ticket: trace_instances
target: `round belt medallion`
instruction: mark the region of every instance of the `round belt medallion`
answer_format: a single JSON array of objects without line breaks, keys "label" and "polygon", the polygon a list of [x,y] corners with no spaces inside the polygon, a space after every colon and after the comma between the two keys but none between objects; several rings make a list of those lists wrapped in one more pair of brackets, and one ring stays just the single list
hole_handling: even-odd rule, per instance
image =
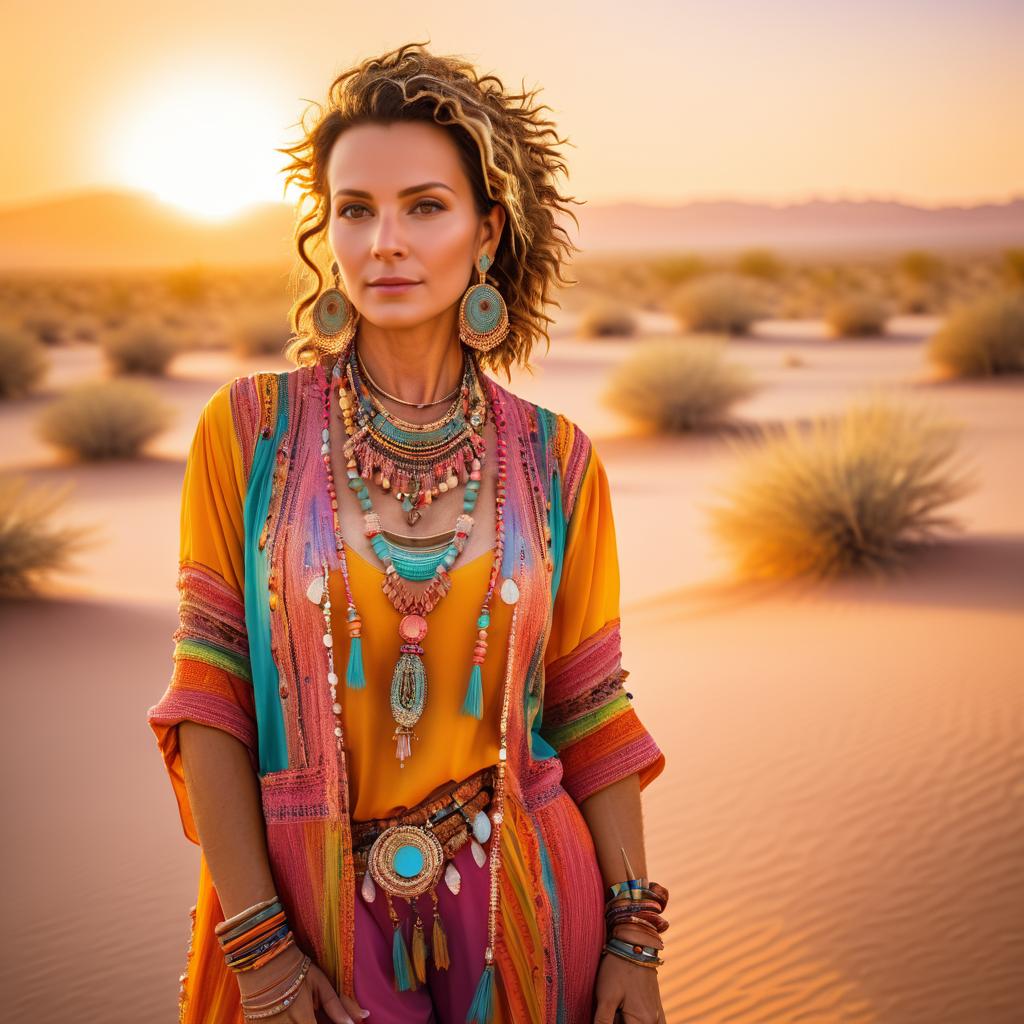
[{"label": "round belt medallion", "polygon": [[414,825],[395,825],[382,832],[373,843],[368,854],[367,867],[374,881],[392,895],[415,897],[430,890],[438,882],[444,861],[444,852],[441,843],[430,830]]}]

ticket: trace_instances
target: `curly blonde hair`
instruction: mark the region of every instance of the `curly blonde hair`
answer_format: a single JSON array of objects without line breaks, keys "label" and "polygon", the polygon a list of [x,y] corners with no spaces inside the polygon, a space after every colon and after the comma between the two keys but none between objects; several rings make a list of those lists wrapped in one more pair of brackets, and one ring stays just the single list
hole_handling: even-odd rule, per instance
[{"label": "curly blonde hair", "polygon": [[[291,157],[284,186],[295,182],[301,190],[295,237],[299,260],[293,280],[294,301],[288,316],[293,333],[285,354],[296,365],[314,363],[319,350],[303,328],[304,317],[324,285],[325,275],[316,258],[328,256],[326,239],[331,209],[326,167],[334,143],[343,131],[358,124],[430,120],[448,131],[456,144],[481,216],[497,202],[505,206],[507,245],[501,243],[488,273],[505,300],[510,320],[507,339],[490,351],[476,353],[481,366],[502,368],[511,381],[510,366],[516,362],[530,370],[529,356],[535,342],[542,336],[550,349],[546,305],[561,306],[551,295],[556,286],[579,283],[562,276],[563,263],[578,248],[556,221],[556,212],[568,213],[578,225],[577,217],[565,204],[582,202],[560,194],[554,183],[555,173],[568,171],[554,147],[568,141],[558,138],[551,121],[541,118],[540,112],[551,107],[531,103],[538,90],[509,93],[496,75],[480,75],[470,62],[456,56],[436,56],[419,43],[409,43],[377,57],[369,58],[339,75],[329,88],[326,106],[312,102],[300,122],[304,137],[295,145],[276,150]],[[310,282],[306,267],[316,276],[310,291],[302,288]]]}]

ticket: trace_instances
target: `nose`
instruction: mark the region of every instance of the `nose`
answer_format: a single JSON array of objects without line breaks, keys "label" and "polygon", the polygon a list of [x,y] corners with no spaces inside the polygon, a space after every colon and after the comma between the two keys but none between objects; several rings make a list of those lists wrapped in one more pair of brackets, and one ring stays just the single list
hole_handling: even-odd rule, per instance
[{"label": "nose", "polygon": [[374,233],[372,245],[372,254],[375,259],[382,260],[387,260],[404,257],[407,253],[407,245],[400,226],[398,216],[382,212],[378,216],[376,229]]}]

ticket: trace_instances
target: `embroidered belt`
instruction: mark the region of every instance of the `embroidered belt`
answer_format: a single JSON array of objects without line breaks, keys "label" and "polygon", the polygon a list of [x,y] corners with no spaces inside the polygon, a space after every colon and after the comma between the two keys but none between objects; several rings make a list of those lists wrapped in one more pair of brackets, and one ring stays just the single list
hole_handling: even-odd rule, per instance
[{"label": "embroidered belt", "polygon": [[439,883],[443,871],[446,883],[455,895],[459,892],[460,875],[451,860],[467,842],[472,842],[474,857],[481,866],[487,858],[482,846],[491,835],[491,822],[486,812],[492,797],[494,785],[494,766],[488,766],[475,774],[394,817],[352,821],[353,858],[356,871],[364,876],[362,891],[364,899],[372,903],[374,882],[390,895],[414,898],[433,889]]}]

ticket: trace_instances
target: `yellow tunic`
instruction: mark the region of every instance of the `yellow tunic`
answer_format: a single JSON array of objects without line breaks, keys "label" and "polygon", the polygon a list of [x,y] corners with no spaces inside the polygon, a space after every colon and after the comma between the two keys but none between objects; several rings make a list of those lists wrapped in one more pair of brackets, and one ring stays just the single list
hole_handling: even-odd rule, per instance
[{"label": "yellow tunic", "polygon": [[477,620],[485,598],[494,554],[493,548],[464,563],[459,559],[450,571],[454,585],[426,617],[428,631],[423,643],[427,685],[424,711],[414,730],[419,739],[412,740],[412,753],[402,768],[395,754],[394,723],[390,708],[391,677],[400,654],[398,628],[401,617],[380,587],[384,574],[379,562],[375,566],[346,544],[346,557],[353,596],[362,620],[362,655],[367,684],[364,689],[351,689],[344,684],[350,642],[344,616],[346,601],[341,571],[332,572],[330,580],[335,666],[339,678],[338,693],[342,707],[353,819],[361,820],[393,816],[425,799],[436,789],[449,782],[457,782],[498,761],[501,693],[512,607],[501,600],[498,583],[491,598],[487,654],[482,666],[483,716],[479,719],[460,713],[471,672]]}]

